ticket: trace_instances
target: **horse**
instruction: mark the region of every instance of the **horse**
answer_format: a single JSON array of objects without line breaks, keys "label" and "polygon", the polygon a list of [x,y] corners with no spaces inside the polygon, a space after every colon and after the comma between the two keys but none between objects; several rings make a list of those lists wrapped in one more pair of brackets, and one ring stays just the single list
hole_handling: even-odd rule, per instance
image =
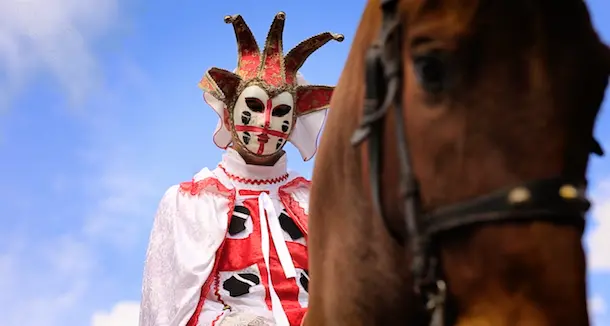
[{"label": "horse", "polygon": [[610,52],[594,30],[584,1],[576,0],[368,0],[333,97],[314,168],[309,209],[310,300],[305,326],[480,325],[589,326],[586,298],[586,262],[581,240],[589,203],[585,197],[587,164],[591,153],[604,154],[592,132],[604,95],[610,71]]}]

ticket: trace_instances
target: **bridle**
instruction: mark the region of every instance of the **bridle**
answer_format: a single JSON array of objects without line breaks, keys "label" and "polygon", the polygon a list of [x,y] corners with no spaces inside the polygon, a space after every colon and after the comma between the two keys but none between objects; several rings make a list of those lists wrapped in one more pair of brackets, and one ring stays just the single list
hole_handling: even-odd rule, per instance
[{"label": "bridle", "polygon": [[[361,124],[352,137],[352,145],[357,146],[367,139],[368,145],[369,175],[373,206],[384,221],[386,229],[395,240],[409,250],[415,294],[421,297],[422,302],[429,314],[431,326],[445,326],[445,307],[447,288],[441,271],[436,241],[440,234],[475,224],[540,220],[558,224],[571,225],[583,231],[585,224],[584,216],[591,205],[585,195],[587,180],[562,177],[536,180],[493,192],[474,199],[440,208],[430,212],[422,212],[418,181],[413,173],[408,143],[406,138],[402,100],[403,65],[401,53],[403,27],[398,12],[398,0],[381,0],[383,19],[380,34],[367,53],[365,74],[366,94]],[[400,175],[400,195],[406,229],[404,234],[393,229],[382,209],[379,177],[381,166],[385,117],[389,109],[393,107]],[[604,155],[598,142],[593,139],[593,154]]]}]

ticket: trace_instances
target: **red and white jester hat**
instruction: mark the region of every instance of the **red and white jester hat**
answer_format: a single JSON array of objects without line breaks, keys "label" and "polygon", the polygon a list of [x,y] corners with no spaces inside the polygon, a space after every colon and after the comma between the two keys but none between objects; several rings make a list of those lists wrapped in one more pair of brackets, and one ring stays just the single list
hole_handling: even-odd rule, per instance
[{"label": "red and white jester hat", "polygon": [[260,156],[270,156],[280,151],[287,141],[292,142],[305,160],[311,159],[316,151],[318,135],[322,127],[334,87],[314,85],[307,85],[298,71],[309,56],[330,40],[343,41],[343,35],[326,32],[312,37],[300,43],[284,56],[282,38],[286,13],[279,12],[275,17],[268,34],[262,54],[250,29],[240,15],[226,16],[224,22],[233,24],[238,46],[238,67],[232,72],[218,68],[208,69],[198,86],[204,91],[204,100],[218,113],[220,119],[214,134],[214,143],[221,148],[226,148],[233,142],[247,150],[250,154]]}]

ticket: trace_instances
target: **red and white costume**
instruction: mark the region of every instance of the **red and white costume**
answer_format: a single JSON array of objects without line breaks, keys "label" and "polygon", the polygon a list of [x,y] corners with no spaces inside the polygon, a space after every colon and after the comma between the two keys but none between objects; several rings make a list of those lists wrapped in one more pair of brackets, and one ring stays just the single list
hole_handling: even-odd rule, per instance
[{"label": "red and white costume", "polygon": [[240,16],[226,17],[226,21],[233,24],[238,41],[239,57],[236,73],[216,68],[210,69],[200,83],[206,101],[219,116],[220,122],[214,134],[214,143],[227,150],[218,166],[214,170],[203,169],[190,181],[171,187],[162,198],[152,229],[145,265],[139,326],[269,325],[296,326],[301,324],[307,308],[308,298],[307,219],[309,195],[309,181],[287,170],[287,159],[284,153],[273,166],[247,164],[239,153],[228,146],[233,143],[260,157],[278,154],[288,140],[299,149],[303,159],[308,160],[315,154],[317,137],[321,129],[333,87],[307,85],[297,71],[311,53],[332,39],[341,40],[342,36],[325,32],[304,41],[284,57],[282,51],[282,37],[284,14],[280,13],[275,18],[268,35],[264,51],[260,52],[248,27]]}]

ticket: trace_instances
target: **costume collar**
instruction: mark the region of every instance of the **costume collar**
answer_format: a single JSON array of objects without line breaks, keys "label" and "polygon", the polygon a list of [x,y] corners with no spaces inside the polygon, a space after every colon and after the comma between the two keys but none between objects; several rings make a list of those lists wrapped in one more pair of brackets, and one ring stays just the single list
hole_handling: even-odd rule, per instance
[{"label": "costume collar", "polygon": [[223,156],[219,167],[233,183],[247,185],[270,185],[283,183],[288,179],[286,154],[284,153],[280,159],[272,166],[266,166],[247,164],[238,152],[231,148],[228,148]]}]

